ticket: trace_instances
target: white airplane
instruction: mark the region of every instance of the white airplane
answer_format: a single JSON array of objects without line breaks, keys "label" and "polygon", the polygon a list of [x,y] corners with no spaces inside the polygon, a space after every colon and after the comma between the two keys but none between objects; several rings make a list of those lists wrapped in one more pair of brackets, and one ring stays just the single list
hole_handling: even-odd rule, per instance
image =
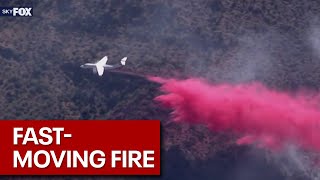
[{"label": "white airplane", "polygon": [[105,55],[102,59],[95,63],[87,63],[83,65],[79,66],[82,68],[91,68],[93,69],[93,73],[98,73],[99,76],[102,76],[104,72],[105,68],[106,70],[118,68],[125,65],[127,58],[127,57],[122,58],[120,62],[120,64],[111,65],[107,65],[108,57],[106,56]]}]

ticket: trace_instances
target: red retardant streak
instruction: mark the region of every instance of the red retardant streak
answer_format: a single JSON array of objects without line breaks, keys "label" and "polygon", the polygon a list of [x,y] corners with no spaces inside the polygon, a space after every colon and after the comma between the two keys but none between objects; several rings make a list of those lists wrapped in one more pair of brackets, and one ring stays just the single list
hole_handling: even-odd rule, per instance
[{"label": "red retardant streak", "polygon": [[173,110],[172,115],[173,120],[194,123],[205,124],[211,129],[217,131],[231,131],[240,135],[240,137],[237,141],[238,144],[256,144],[260,147],[264,147],[274,150],[280,149],[285,145],[289,143],[293,143],[306,149],[320,151],[320,111],[317,107],[319,101],[301,93],[294,96],[288,93],[271,90],[258,83],[233,85],[227,84],[212,85],[200,79],[190,79],[184,80],[166,79],[155,77],[149,77],[150,80],[162,84],[161,91],[166,93],[155,98],[155,100],[163,104],[164,106]]}]

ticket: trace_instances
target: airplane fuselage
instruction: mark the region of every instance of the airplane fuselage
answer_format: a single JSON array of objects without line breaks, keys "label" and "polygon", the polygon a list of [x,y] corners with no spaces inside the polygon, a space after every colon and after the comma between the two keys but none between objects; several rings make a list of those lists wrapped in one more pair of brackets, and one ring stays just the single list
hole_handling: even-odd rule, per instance
[{"label": "airplane fuselage", "polygon": [[[87,63],[80,66],[82,68],[96,68],[96,64],[91,63]],[[119,67],[115,65],[109,65],[105,64],[107,65],[103,65],[104,69],[113,69]]]},{"label": "airplane fuselage", "polygon": [[80,66],[82,68],[95,68],[96,66],[96,64],[90,63],[86,63]]}]

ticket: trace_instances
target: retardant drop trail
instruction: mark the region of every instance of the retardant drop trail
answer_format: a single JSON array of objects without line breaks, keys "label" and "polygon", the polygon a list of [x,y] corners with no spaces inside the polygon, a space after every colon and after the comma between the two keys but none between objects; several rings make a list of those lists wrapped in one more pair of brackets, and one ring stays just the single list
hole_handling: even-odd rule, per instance
[{"label": "retardant drop trail", "polygon": [[173,120],[195,123],[205,124],[214,131],[231,131],[240,135],[237,144],[256,144],[261,147],[277,150],[281,149],[284,145],[293,143],[305,149],[311,150],[320,151],[320,109],[317,107],[318,103],[317,98],[311,98],[305,94],[301,93],[293,95],[288,93],[271,90],[259,83],[234,85],[226,84],[212,85],[200,79],[190,79],[184,80],[166,79],[155,77],[149,77],[149,80],[162,84],[161,89],[164,94],[155,98],[155,100],[161,102],[164,106],[173,110],[172,115]]}]

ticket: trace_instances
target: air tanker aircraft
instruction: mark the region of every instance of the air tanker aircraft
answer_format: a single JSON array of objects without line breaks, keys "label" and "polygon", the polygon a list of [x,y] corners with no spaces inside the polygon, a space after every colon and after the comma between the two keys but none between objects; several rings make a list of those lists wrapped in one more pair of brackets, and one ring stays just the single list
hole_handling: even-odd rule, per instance
[{"label": "air tanker aircraft", "polygon": [[99,76],[102,76],[104,72],[105,68],[107,70],[118,68],[125,65],[127,58],[128,57],[125,57],[121,59],[120,64],[111,65],[107,65],[108,57],[106,56],[105,55],[102,59],[95,63],[87,63],[83,65],[79,66],[82,68],[91,68],[93,69],[93,73],[98,73]]}]

